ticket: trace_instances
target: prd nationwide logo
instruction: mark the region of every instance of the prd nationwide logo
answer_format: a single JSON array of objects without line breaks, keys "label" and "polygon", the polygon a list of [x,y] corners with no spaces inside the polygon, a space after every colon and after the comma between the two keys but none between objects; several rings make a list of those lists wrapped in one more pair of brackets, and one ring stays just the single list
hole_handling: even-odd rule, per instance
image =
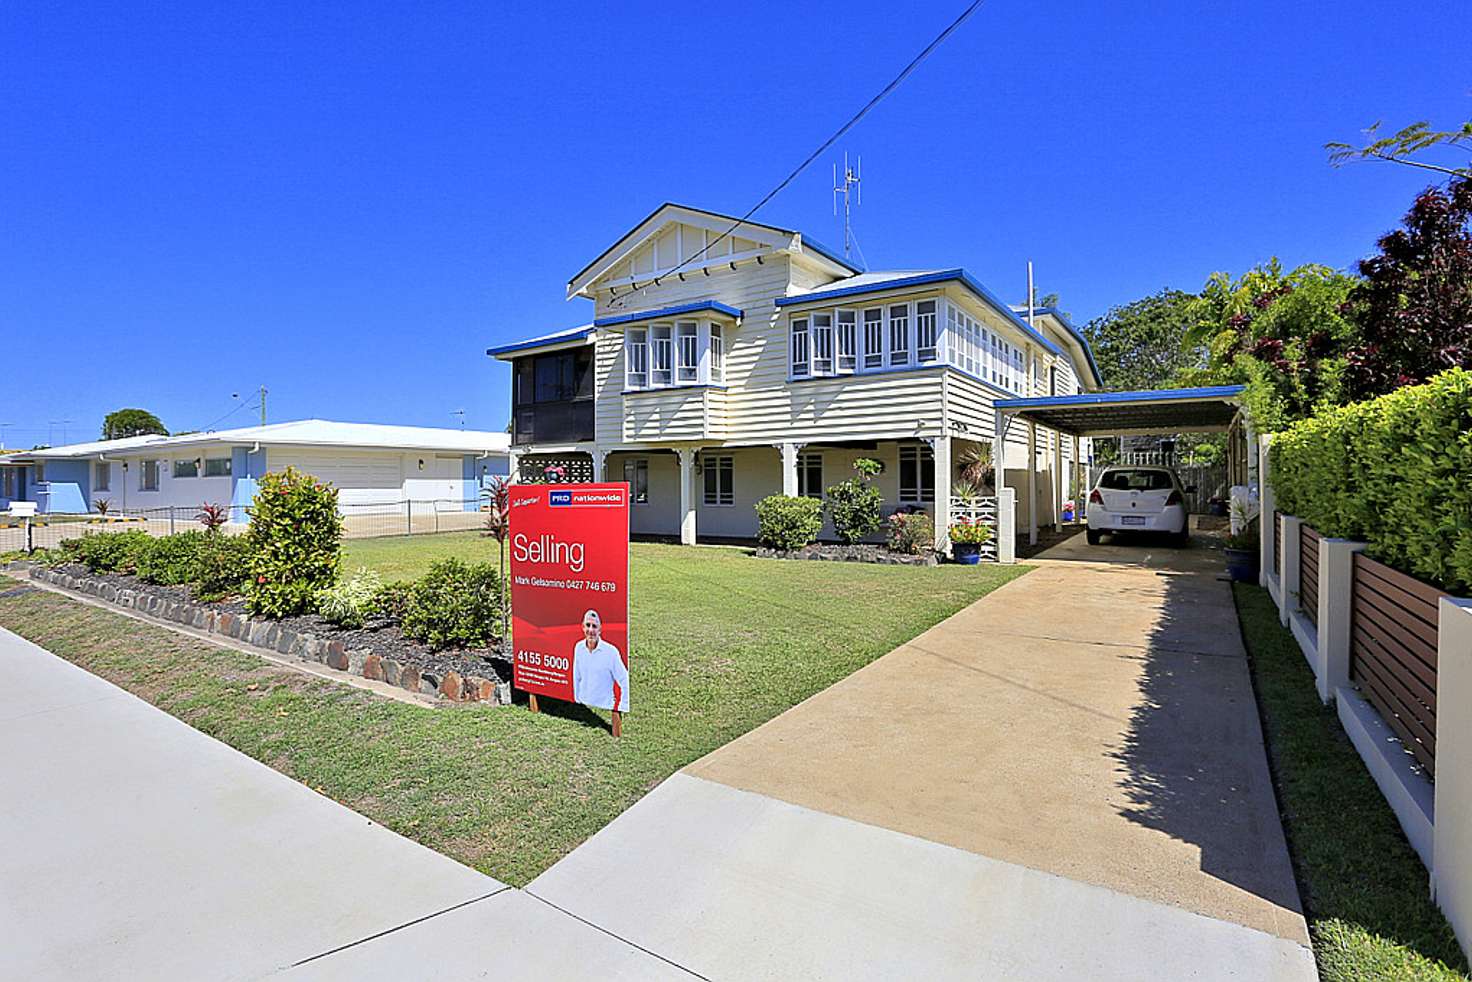
[{"label": "prd nationwide logo", "polygon": [[550,491],[548,497],[549,505],[554,506],[570,506],[573,502],[573,493],[568,489],[563,491]]}]

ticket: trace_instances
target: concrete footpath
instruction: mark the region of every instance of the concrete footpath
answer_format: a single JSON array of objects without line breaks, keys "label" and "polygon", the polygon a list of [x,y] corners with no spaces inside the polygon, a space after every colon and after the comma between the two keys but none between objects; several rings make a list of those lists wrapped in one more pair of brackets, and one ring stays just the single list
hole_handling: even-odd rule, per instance
[{"label": "concrete footpath", "polygon": [[414,843],[193,729],[141,700],[0,628],[0,658],[8,683],[0,689],[0,942],[0,978],[30,980],[183,980],[437,978],[545,979],[580,977],[594,966],[601,979],[690,979],[691,974],[531,897]]},{"label": "concrete footpath", "polygon": [[1079,535],[1036,560],[1041,567],[671,778],[529,886],[527,891],[711,978],[1188,979],[1313,980],[1317,976],[1273,793],[1245,656],[1219,553],[1199,546],[1183,551],[1136,545],[1088,547]]}]

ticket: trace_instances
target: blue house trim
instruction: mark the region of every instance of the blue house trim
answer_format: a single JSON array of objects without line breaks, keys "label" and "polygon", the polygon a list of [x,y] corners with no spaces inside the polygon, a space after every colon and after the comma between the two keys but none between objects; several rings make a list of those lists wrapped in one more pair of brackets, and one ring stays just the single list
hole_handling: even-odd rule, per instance
[{"label": "blue house trim", "polygon": [[1238,397],[1246,388],[1241,385],[1120,392],[1088,393],[1062,396],[1022,398],[997,400],[994,404],[996,409],[1018,409],[1099,405],[1132,402],[1146,403],[1168,401],[1228,399]]},{"label": "blue house trim", "polygon": [[245,524],[249,522],[248,508],[252,503],[258,491],[258,481],[267,471],[267,455],[264,447],[252,452],[244,447],[233,447],[232,452],[232,488],[230,518],[230,523]]},{"label": "blue house trim", "polygon": [[1053,354],[1062,355],[1062,351],[1019,317],[1008,305],[1003,303],[978,281],[971,277],[964,269],[957,268],[855,286],[777,298],[774,304],[779,307],[820,302],[904,288],[948,282],[959,282],[1003,316]]},{"label": "blue house trim", "polygon": [[636,322],[674,316],[701,311],[713,311],[738,319],[743,316],[743,311],[718,301],[706,300],[671,307],[595,319],[594,327],[607,327]]},{"label": "blue house trim", "polygon": [[592,331],[594,327],[590,326],[554,335],[535,339],[516,342],[500,346],[488,348],[485,354],[494,357],[519,351],[568,343],[586,338]]},{"label": "blue house trim", "polygon": [[1080,344],[1085,354],[1096,384],[1102,387],[1104,383],[1099,369],[1090,345],[1084,335],[1075,327],[1064,313],[1055,307],[1035,307],[1034,314],[1051,314],[1064,325],[1067,330]]}]

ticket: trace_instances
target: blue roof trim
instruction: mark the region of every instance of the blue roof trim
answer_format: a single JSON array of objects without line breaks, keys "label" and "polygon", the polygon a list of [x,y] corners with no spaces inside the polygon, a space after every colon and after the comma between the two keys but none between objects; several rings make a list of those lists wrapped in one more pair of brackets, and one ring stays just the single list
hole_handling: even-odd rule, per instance
[{"label": "blue roof trim", "polygon": [[594,327],[590,326],[561,334],[513,343],[486,349],[486,354],[493,357],[514,352],[562,344],[583,339],[592,333]]},{"label": "blue roof trim", "polygon": [[989,305],[1053,354],[1064,354],[1059,348],[1020,318],[1007,304],[1003,303],[990,291],[961,268],[956,268],[850,287],[777,298],[774,303],[778,307],[815,302],[943,282],[960,282]]},{"label": "blue roof trim", "polygon": [[803,233],[799,232],[803,249],[810,249],[827,259],[845,268],[853,271],[856,275],[863,272],[845,259],[838,256],[835,251]]},{"label": "blue roof trim", "polygon": [[1246,387],[1242,385],[1118,392],[1086,393],[1075,395],[1007,399],[995,400],[994,406],[999,409],[1011,409],[1077,407],[1135,402],[1152,402],[1227,399],[1239,396]]},{"label": "blue roof trim", "polygon": [[1055,307],[1039,307],[1034,309],[1034,314],[1050,314],[1062,323],[1071,335],[1078,341],[1086,356],[1090,368],[1094,376],[1096,384],[1102,387],[1104,382],[1090,345],[1086,338],[1064,313]]},{"label": "blue roof trim", "polygon": [[671,307],[595,319],[594,327],[607,327],[636,322],[661,318],[702,311],[715,311],[734,318],[743,318],[743,311],[720,302],[708,300]]}]

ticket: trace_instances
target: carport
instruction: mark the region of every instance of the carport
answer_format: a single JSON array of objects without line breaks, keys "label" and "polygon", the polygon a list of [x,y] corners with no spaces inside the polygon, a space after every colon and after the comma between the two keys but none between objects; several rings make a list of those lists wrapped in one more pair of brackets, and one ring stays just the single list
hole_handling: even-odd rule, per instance
[{"label": "carport", "polygon": [[1038,533],[1039,426],[1057,432],[1061,437],[1053,443],[1057,461],[1052,469],[1055,486],[1052,501],[1063,501],[1063,436],[1071,437],[1074,462],[1079,462],[1079,438],[1228,432],[1228,481],[1251,501],[1257,482],[1257,442],[1242,405],[1243,385],[1121,392],[1096,392],[1073,395],[996,400],[994,410],[993,460],[1004,470],[1007,459],[1005,452],[1014,425],[1025,425],[1027,450],[1026,485],[1029,542],[1036,545]]}]

